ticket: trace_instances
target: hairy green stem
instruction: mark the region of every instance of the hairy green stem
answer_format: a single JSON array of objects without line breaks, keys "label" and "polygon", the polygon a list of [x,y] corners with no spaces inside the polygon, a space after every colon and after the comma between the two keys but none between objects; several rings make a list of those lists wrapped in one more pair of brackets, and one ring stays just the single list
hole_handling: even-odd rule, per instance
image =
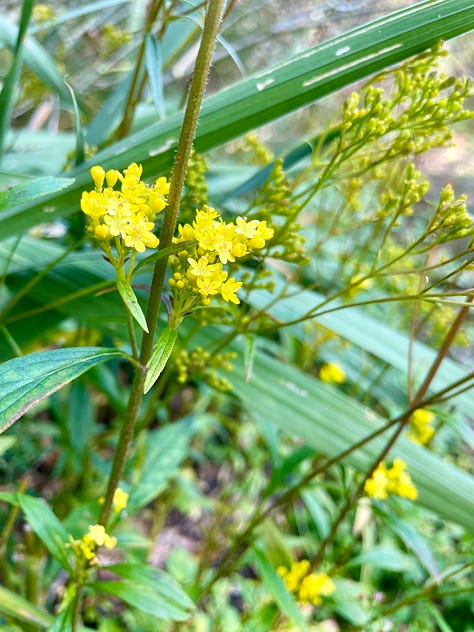
[{"label": "hairy green stem", "polygon": [[[189,159],[191,152],[200,109],[205,89],[215,43],[219,28],[224,0],[210,0],[204,25],[200,48],[197,57],[185,114],[171,175],[169,197],[160,239],[160,250],[171,247]],[[145,365],[150,357],[154,337],[167,265],[168,257],[163,258],[157,261],[154,271],[146,317],[150,333],[144,335],[141,353],[141,361]]]},{"label": "hairy green stem", "polygon": [[[172,172],[168,200],[169,204],[165,213],[164,222],[160,238],[160,250],[170,247],[172,241],[188,164],[215,43],[219,28],[224,0],[209,0],[200,47],[198,54]],[[110,517],[114,493],[118,486],[125,464],[129,448],[133,438],[135,425],[143,395],[146,367],[151,355],[167,265],[168,256],[156,261],[146,315],[149,331],[143,335],[140,356],[140,364],[136,366],[127,410],[116,450],[99,523],[105,525]]]}]

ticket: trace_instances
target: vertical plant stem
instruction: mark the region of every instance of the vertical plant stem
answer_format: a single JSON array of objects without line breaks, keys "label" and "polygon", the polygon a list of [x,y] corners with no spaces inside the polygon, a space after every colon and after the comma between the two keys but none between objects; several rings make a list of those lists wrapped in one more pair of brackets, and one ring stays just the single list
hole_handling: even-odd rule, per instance
[{"label": "vertical plant stem", "polygon": [[[214,48],[220,24],[224,0],[209,0],[201,41],[194,72],[171,176],[170,189],[168,198],[169,204],[166,211],[160,241],[160,250],[171,245],[173,236],[189,159]],[[111,512],[113,497],[119,483],[125,464],[129,447],[133,438],[135,424],[143,395],[143,390],[146,373],[146,366],[151,354],[167,264],[167,256],[156,261],[146,315],[149,331],[143,335],[140,357],[140,364],[136,367],[127,410],[116,450],[100,519],[101,524],[106,525]]]},{"label": "vertical plant stem", "polygon": [[[224,0],[209,0],[200,47],[197,57],[186,109],[171,175],[168,205],[165,214],[163,227],[160,238],[160,249],[165,249],[171,245],[174,232],[186,174],[199,114],[215,44],[220,24]],[[142,364],[146,364],[150,356],[152,347],[167,264],[168,256],[158,260],[155,266],[146,317],[150,333],[144,335],[142,344],[141,357]]]},{"label": "vertical plant stem", "polygon": [[145,54],[147,36],[151,33],[152,28],[162,4],[162,0],[155,1],[151,0],[147,10],[146,24],[145,31],[139,50],[134,72],[129,90],[122,120],[116,134],[117,139],[124,138],[129,132],[135,111],[143,86],[143,80],[139,80],[142,73],[143,62]]}]

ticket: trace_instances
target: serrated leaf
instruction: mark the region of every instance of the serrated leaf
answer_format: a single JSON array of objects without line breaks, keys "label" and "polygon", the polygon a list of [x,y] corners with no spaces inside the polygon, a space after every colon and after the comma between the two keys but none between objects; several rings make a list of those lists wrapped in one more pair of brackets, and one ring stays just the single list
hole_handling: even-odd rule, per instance
[{"label": "serrated leaf", "polygon": [[117,279],[117,288],[121,297],[130,313],[144,331],[149,332],[145,316],[138,302],[138,300],[130,284],[124,279]]},{"label": "serrated leaf", "polygon": [[173,349],[177,336],[177,330],[168,327],[165,327],[161,332],[153,347],[152,354],[147,366],[147,372],[144,384],[144,393],[147,393],[153,386],[165,367]]},{"label": "serrated leaf", "polygon": [[66,545],[69,540],[69,536],[68,532],[49,507],[39,499],[25,494],[18,494],[19,502],[28,523],[33,531],[37,534],[51,554],[61,565],[65,569],[69,571],[72,570],[67,553]]},{"label": "serrated leaf", "polygon": [[95,347],[57,349],[34,353],[15,358],[0,365],[0,432],[4,431],[32,407],[76,378],[93,366],[101,362],[115,358],[124,357],[123,353],[114,349]]}]

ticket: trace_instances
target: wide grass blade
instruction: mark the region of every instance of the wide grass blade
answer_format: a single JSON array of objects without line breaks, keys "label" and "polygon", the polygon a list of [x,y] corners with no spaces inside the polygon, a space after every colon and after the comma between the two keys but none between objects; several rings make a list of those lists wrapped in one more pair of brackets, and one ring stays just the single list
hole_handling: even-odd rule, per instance
[{"label": "wide grass blade", "polygon": [[[329,94],[422,51],[443,39],[447,40],[474,29],[474,13],[471,0],[427,0],[416,5],[382,18],[318,45],[213,95],[204,101],[195,142],[196,148],[202,152],[220,145],[253,129],[318,100]],[[97,153],[93,159],[68,174],[76,178],[76,182],[67,193],[50,197],[50,204],[54,202],[55,210],[51,215],[65,216],[77,209],[81,190],[90,184],[88,170],[92,164],[101,164],[106,168],[122,167],[134,161],[143,163],[145,176],[164,172],[171,167],[183,115],[179,112]],[[3,224],[2,232],[5,236],[26,230],[42,217],[40,205],[17,206]]]},{"label": "wide grass blade", "polygon": [[[229,377],[235,392],[254,417],[274,424],[282,430],[301,439],[319,453],[331,458],[341,453],[378,429],[386,421],[372,410],[327,384],[323,383],[291,366],[268,356],[261,351],[256,351],[252,380],[246,381],[242,358]],[[474,531],[474,516],[472,512],[472,499],[474,495],[474,478],[427,449],[419,446],[402,437],[390,453],[391,458],[400,458],[405,461],[419,491],[419,503],[448,519],[459,523],[469,530]],[[390,430],[386,436],[379,437],[345,458],[343,462],[363,471],[367,469],[379,453],[390,435]]]},{"label": "wide grass blade", "polygon": [[21,71],[23,59],[23,52],[26,33],[31,17],[33,6],[33,0],[23,0],[20,23],[13,53],[13,60],[10,68],[4,80],[2,89],[0,93],[0,162],[2,158],[5,146],[6,134],[9,124],[15,94],[15,90]]}]

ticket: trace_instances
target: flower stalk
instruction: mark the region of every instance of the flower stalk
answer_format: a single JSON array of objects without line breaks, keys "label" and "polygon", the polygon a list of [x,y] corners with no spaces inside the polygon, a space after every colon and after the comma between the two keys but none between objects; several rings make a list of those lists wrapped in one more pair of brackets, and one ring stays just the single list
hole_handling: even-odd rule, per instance
[{"label": "flower stalk", "polygon": [[[165,214],[160,240],[160,251],[171,245],[176,223],[188,162],[190,156],[199,114],[204,94],[212,57],[221,19],[224,0],[209,0],[198,54],[171,176],[168,204]],[[139,362],[136,366],[126,415],[122,426],[102,509],[99,522],[106,525],[111,513],[114,494],[118,486],[125,464],[129,448],[133,438],[135,425],[143,395],[147,364],[151,355],[167,265],[168,257],[164,257],[156,261],[146,314],[149,331],[143,334]]]}]

